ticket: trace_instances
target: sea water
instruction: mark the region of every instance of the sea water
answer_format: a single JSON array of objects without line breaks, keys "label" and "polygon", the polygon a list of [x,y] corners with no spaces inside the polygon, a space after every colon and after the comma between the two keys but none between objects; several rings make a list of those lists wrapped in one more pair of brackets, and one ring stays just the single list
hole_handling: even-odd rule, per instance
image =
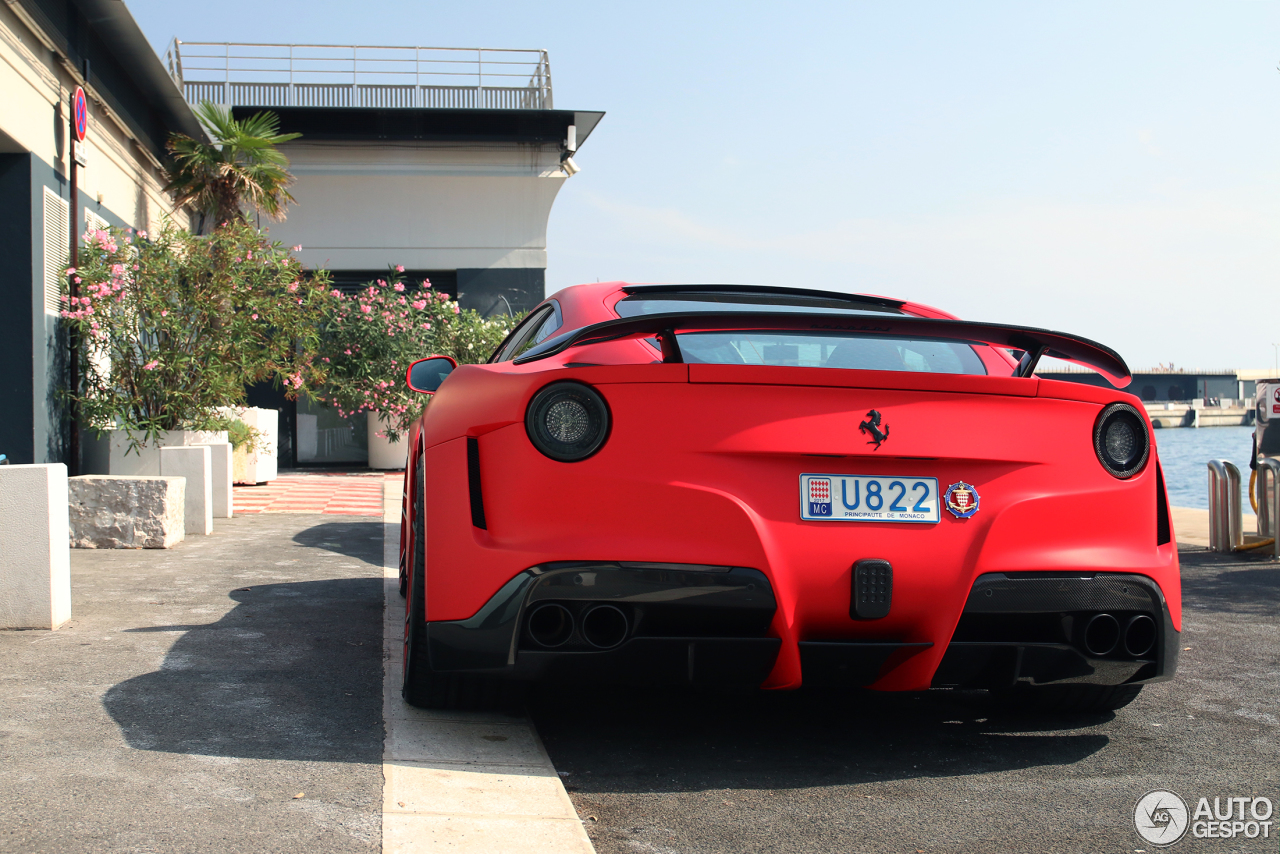
[{"label": "sea water", "polygon": [[1242,507],[1245,512],[1251,512],[1247,491],[1250,472],[1249,465],[1251,459],[1253,427],[1168,428],[1155,430],[1154,434],[1170,502],[1174,506],[1208,509],[1208,485],[1207,462],[1212,459],[1226,460],[1235,464],[1241,472],[1242,490]]}]

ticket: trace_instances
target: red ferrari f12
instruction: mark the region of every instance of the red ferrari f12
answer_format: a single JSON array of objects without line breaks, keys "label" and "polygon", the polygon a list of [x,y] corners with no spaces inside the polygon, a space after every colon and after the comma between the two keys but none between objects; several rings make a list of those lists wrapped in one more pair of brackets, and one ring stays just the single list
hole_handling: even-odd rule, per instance
[{"label": "red ferrari f12", "polygon": [[1026,706],[1078,712],[1117,708],[1131,701],[1146,684],[1175,674],[1181,618],[1179,566],[1162,472],[1140,400],[1115,389],[1041,379],[1034,372],[1042,356],[1088,365],[1120,388],[1131,379],[1124,361],[1108,347],[1075,336],[1040,329],[963,321],[932,308],[895,299],[791,288],[603,283],[566,288],[538,305],[485,364],[457,366],[447,357],[424,358],[409,369],[409,386],[435,396],[411,434],[402,516],[401,584],[406,600],[403,696],[412,704],[433,707],[483,704],[509,684],[556,681],[792,689],[804,685],[907,691],[933,687],[983,689]]}]

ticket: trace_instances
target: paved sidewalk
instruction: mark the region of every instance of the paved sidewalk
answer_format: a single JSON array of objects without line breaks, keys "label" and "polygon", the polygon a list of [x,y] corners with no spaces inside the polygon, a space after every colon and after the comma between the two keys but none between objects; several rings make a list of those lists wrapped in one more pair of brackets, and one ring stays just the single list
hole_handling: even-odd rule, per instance
[{"label": "paved sidewalk", "polygon": [[276,480],[260,485],[236,485],[233,489],[234,514],[241,515],[260,513],[321,514],[378,516],[382,513],[384,483],[395,483],[398,496],[404,472],[371,473],[313,473],[280,475]]},{"label": "paved sidewalk", "polygon": [[536,854],[591,854],[591,844],[531,722],[524,716],[428,712],[408,707],[399,696],[403,602],[396,589],[400,476],[320,477],[314,479],[374,486],[378,503],[371,515],[291,515],[275,510],[219,521],[212,536],[189,538],[173,550],[73,550],[73,620],[57,632],[0,632],[0,852],[130,852],[136,854],[203,852],[468,852]]},{"label": "paved sidewalk", "polygon": [[465,712],[432,712],[407,706],[399,695],[403,651],[404,601],[398,593],[398,556],[401,485],[387,480],[384,509],[384,591],[386,606],[384,614],[384,716],[385,720],[383,854],[411,852],[461,852],[489,854],[593,854],[594,849],[531,721],[527,717]]},{"label": "paved sidewalk", "polygon": [[125,852],[149,854],[193,852],[377,852],[381,845],[382,736],[381,701],[382,524],[380,518],[260,515],[220,521],[212,536],[190,538],[172,550],[72,551],[73,620],[59,631],[0,631],[0,852]]},{"label": "paved sidewalk", "polygon": [[[1177,542],[1188,545],[1209,546],[1209,511],[1204,509],[1177,507],[1171,507],[1171,513],[1174,532]],[[1252,535],[1256,532],[1257,519],[1255,515],[1245,511],[1242,515],[1242,529],[1245,534]]]}]

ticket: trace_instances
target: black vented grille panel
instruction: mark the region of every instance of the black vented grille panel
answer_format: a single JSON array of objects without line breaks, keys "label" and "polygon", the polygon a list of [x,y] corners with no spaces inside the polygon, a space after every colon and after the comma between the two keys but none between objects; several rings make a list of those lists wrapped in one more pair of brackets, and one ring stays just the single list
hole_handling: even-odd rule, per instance
[{"label": "black vented grille panel", "polygon": [[885,617],[889,612],[892,600],[892,567],[888,561],[875,559],[857,561],[853,570],[853,585],[850,614],[854,619],[877,619]]}]

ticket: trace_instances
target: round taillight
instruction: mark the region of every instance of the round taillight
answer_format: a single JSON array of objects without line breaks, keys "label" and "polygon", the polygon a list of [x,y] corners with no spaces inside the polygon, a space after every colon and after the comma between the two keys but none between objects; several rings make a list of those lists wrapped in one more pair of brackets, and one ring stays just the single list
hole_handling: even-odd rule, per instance
[{"label": "round taillight", "polygon": [[602,396],[592,388],[581,383],[565,381],[551,384],[538,392],[531,401],[526,412],[526,430],[533,445],[542,453],[552,459],[564,462],[573,462],[585,459],[597,452],[607,439],[610,426],[609,410]]},{"label": "round taillight", "polygon": [[1114,403],[1103,409],[1095,422],[1093,436],[1094,448],[1100,462],[1111,475],[1121,479],[1129,478],[1140,471],[1148,459],[1151,443],[1145,420],[1136,408],[1126,403]]}]

